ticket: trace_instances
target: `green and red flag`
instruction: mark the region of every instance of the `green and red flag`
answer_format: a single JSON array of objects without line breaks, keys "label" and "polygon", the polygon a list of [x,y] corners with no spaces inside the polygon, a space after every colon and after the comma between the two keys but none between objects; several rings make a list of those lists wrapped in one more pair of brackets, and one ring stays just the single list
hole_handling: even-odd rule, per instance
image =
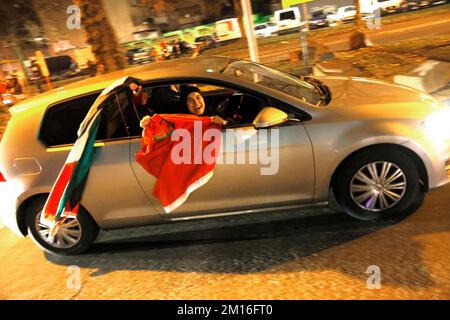
[{"label": "green and red flag", "polygon": [[155,114],[148,125],[144,129],[141,149],[136,156],[136,161],[148,172],[157,178],[152,194],[159,199],[166,213],[170,213],[184,203],[192,192],[206,184],[212,177],[216,161],[220,151],[221,141],[221,126],[212,123],[210,117],[181,114]]},{"label": "green and red flag", "polygon": [[50,237],[54,237],[58,230],[60,224],[64,221],[66,217],[74,217],[78,213],[79,205],[86,180],[91,166],[93,155],[95,138],[99,127],[101,110],[99,110],[82,134],[80,135],[70,153],[54,185],[45,205],[43,210],[44,224],[51,226]]},{"label": "green and red flag", "polygon": [[50,227],[50,237],[53,238],[58,231],[61,223],[68,217],[74,217],[77,215],[84,188],[93,159],[94,145],[100,122],[102,108],[102,104],[109,95],[111,91],[123,85],[128,77],[120,79],[109,86],[103,91],[95,101],[79,128],[78,133],[78,137],[67,158],[52,189],[44,207],[41,217],[41,222]]}]

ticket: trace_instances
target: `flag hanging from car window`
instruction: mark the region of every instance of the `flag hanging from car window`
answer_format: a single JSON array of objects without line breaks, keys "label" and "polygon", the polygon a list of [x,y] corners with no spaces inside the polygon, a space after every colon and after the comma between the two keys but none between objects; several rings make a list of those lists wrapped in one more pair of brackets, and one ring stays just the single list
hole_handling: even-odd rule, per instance
[{"label": "flag hanging from car window", "polygon": [[165,212],[169,213],[177,208],[185,202],[191,193],[205,184],[212,178],[214,167],[221,147],[221,131],[219,126],[212,123],[210,118],[184,114],[162,115],[156,114],[151,119],[150,123],[144,128],[141,149],[136,156],[136,161],[148,172],[157,178],[152,194],[160,200]]},{"label": "flag hanging from car window", "polygon": [[43,212],[43,223],[50,226],[50,237],[53,238],[56,234],[60,225],[65,219],[65,217],[72,217],[76,216],[86,180],[91,166],[94,148],[94,143],[99,127],[101,110],[98,110],[79,137],[75,143],[55,183],[44,207]]},{"label": "flag hanging from car window", "polygon": [[68,217],[75,217],[78,212],[80,203],[84,188],[93,159],[94,145],[100,123],[103,103],[116,89],[135,79],[128,77],[123,77],[114,82],[102,91],[93,104],[80,126],[78,133],[78,137],[67,158],[52,189],[44,207],[41,217],[41,223],[50,227],[50,233],[49,238],[52,239],[57,233],[62,222]]}]

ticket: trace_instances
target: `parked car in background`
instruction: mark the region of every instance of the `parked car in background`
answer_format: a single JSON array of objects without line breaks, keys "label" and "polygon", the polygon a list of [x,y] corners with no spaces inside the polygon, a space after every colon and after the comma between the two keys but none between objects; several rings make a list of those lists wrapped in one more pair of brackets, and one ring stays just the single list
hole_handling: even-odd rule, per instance
[{"label": "parked car in background", "polygon": [[275,23],[271,22],[266,22],[268,23],[263,23],[255,25],[254,29],[255,31],[255,35],[258,37],[267,37],[274,36],[278,34],[278,27]]},{"label": "parked car in background", "polygon": [[430,3],[432,6],[437,5],[444,4],[448,2],[448,0],[430,0]]},{"label": "parked car in background", "polygon": [[130,48],[132,49],[128,49],[125,51],[125,55],[127,62],[128,60],[128,64],[132,65],[134,62],[134,58],[133,60],[134,54],[135,52],[139,51],[140,48]]},{"label": "parked car in background", "polygon": [[380,9],[382,15],[394,13],[399,12],[401,9],[401,4],[402,0],[377,0],[379,9]]},{"label": "parked car in background", "polygon": [[12,93],[6,92],[0,94],[1,104],[2,105],[9,108],[9,107],[13,106],[16,102],[16,98]]},{"label": "parked car in background", "polygon": [[129,64],[132,65],[141,64],[153,61],[155,60],[155,56],[153,50],[155,49],[151,47],[141,47],[143,48],[138,48],[128,49],[125,54]]},{"label": "parked car in background", "polygon": [[409,11],[417,10],[419,9],[426,8],[430,6],[430,0],[403,0],[400,5],[400,11],[404,12]]},{"label": "parked car in background", "polygon": [[298,7],[291,7],[289,8],[275,11],[271,22],[273,22],[277,25],[278,29],[278,33],[281,34],[293,32],[297,31],[305,25],[305,21],[302,21],[300,11]]},{"label": "parked car in background", "polygon": [[227,19],[219,20],[214,23],[214,29],[217,36],[217,40],[221,43],[223,43],[236,40],[241,38],[242,36],[242,31],[240,30],[239,23],[237,18],[229,18]]},{"label": "parked car in background", "polygon": [[184,40],[180,40],[178,43],[179,48],[181,56],[182,55],[192,54],[195,49],[196,49],[196,45],[195,44],[191,44]]},{"label": "parked car in background", "polygon": [[[372,79],[339,77],[296,77],[255,63],[222,57],[199,57],[160,62],[98,76],[38,95],[11,108],[11,117],[0,144],[0,214],[5,225],[22,237],[29,234],[41,248],[55,254],[75,254],[85,252],[94,241],[101,230],[159,224],[198,219],[288,209],[326,206],[332,191],[346,213],[357,219],[368,220],[397,217],[412,213],[421,205],[425,192],[450,183],[450,110],[426,94],[407,87]],[[237,139],[226,142],[219,153],[233,159],[242,155],[249,160],[250,145],[259,145],[258,153],[273,156],[271,163],[257,161],[253,164],[238,165],[224,161],[215,165],[213,179],[191,194],[184,204],[168,214],[151,191],[157,180],[138,164],[135,155],[142,147],[142,129],[139,125],[140,117],[130,98],[129,83],[140,79],[151,98],[153,108],[159,113],[174,113],[179,102],[176,88],[184,84],[197,84],[212,110],[230,123],[221,129]],[[80,126],[87,114],[91,116],[98,107],[103,109],[99,129],[94,146],[94,157],[77,216],[65,219],[55,237],[49,237],[49,229],[40,219],[45,202],[74,143]],[[276,129],[270,143],[253,140],[268,138],[270,128]],[[272,171],[261,174],[263,169]]]},{"label": "parked car in background", "polygon": [[134,52],[133,51],[132,61],[133,59],[133,64],[142,64],[154,61],[155,60],[155,56],[153,53],[154,48],[150,47],[143,47],[145,48],[140,48]]},{"label": "parked car in background", "polygon": [[319,11],[315,11],[311,12],[311,16],[309,20],[309,29],[315,29],[329,26],[329,23],[326,14],[321,10],[317,10]]},{"label": "parked car in background", "polygon": [[356,8],[353,6],[345,6],[343,7],[339,7],[336,13],[327,15],[327,20],[328,20],[330,24],[335,23],[340,21],[342,22],[346,22],[354,20],[356,15]]},{"label": "parked car in background", "polygon": [[197,37],[194,40],[194,45],[199,48],[200,52],[204,50],[205,50],[218,47],[219,46],[219,42],[211,35],[205,35]]},{"label": "parked car in background", "polygon": [[82,71],[79,68],[76,61],[72,57],[68,55],[61,55],[57,56],[53,56],[45,57],[45,61],[50,74],[50,79],[52,82],[62,80],[73,77],[77,76],[82,75]]}]

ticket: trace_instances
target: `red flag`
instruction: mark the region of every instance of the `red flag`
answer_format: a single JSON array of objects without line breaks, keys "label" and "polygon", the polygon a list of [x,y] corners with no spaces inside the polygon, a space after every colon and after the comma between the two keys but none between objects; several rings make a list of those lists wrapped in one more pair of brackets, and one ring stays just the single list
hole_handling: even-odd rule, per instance
[{"label": "red flag", "polygon": [[205,184],[212,176],[216,160],[220,150],[221,138],[220,126],[212,123],[209,117],[200,117],[192,115],[177,114],[171,115],[160,115],[156,114],[151,119],[150,123],[144,128],[141,149],[136,156],[136,160],[144,169],[157,178],[153,191],[153,195],[160,199],[166,213],[173,211],[183,203],[193,191]]}]

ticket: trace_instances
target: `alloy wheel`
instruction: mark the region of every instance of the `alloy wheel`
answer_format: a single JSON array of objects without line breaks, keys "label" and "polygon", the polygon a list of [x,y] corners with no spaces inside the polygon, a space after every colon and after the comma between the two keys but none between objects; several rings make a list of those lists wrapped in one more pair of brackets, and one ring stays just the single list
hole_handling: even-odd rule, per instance
[{"label": "alloy wheel", "polygon": [[355,173],[350,182],[350,191],[353,201],[362,209],[373,212],[379,212],[391,208],[401,201],[406,191],[407,183],[405,173],[398,166],[393,163],[385,161],[379,161],[370,163],[361,168]]},{"label": "alloy wheel", "polygon": [[78,244],[81,238],[82,233],[82,229],[79,221],[75,218],[70,217],[61,223],[60,227],[57,233],[53,239],[49,238],[50,229],[46,224],[41,223],[40,219],[42,212],[36,215],[35,222],[35,227],[38,234],[41,239],[50,245],[55,248],[65,249],[73,247]]}]

